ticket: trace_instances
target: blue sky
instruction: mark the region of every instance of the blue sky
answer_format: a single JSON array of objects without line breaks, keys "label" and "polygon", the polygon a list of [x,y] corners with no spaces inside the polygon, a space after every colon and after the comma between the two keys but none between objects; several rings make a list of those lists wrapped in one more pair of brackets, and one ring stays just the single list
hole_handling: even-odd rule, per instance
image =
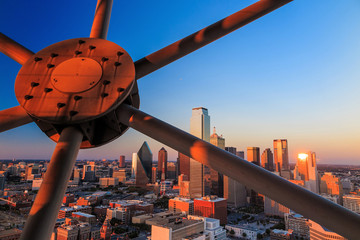
[{"label": "blue sky", "polygon": [[[298,152],[309,150],[316,151],[319,163],[360,163],[360,114],[358,108],[360,101],[359,89],[360,63],[360,29],[358,25],[360,21],[360,2],[356,0],[341,1],[335,0],[297,0],[197,51],[143,78],[138,81],[141,101],[140,109],[182,129],[188,131],[192,107],[208,107],[212,126],[216,126],[217,132],[225,137],[227,146],[233,146],[245,151],[247,146],[272,147],[272,139],[287,138],[289,143],[290,159],[294,161]],[[121,45],[135,61],[231,14],[255,2],[250,0],[164,1],[139,1],[114,1],[113,10],[107,39]],[[89,36],[96,3],[96,0],[61,1],[19,1],[5,1],[0,10],[0,31],[35,52],[51,44],[68,39]],[[0,158],[49,158],[55,146],[33,123],[25,126],[0,134]],[[119,139],[103,147],[80,151],[79,158],[84,159],[116,158],[122,153],[130,160],[131,152],[136,152],[144,140],[148,141],[156,160],[158,151],[163,145],[131,129]],[[13,89],[15,79],[21,65],[0,53],[1,89],[0,110],[18,105]],[[171,160],[175,160],[177,152],[169,150]]]}]

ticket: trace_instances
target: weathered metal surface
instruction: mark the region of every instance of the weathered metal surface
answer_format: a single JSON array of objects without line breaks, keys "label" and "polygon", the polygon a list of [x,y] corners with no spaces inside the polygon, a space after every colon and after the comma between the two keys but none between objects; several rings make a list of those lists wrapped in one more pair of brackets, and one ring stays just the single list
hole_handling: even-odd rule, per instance
[{"label": "weathered metal surface", "polygon": [[293,0],[261,0],[223,19],[205,28],[174,43],[135,62],[136,72],[136,79],[138,79],[194,51],[214,41],[239,28],[255,20],[292,1]]},{"label": "weathered metal surface", "polygon": [[109,25],[113,0],[98,0],[95,12],[95,14],[91,31],[90,36],[90,38],[99,38],[106,39]]},{"label": "weathered metal surface", "polygon": [[0,33],[0,51],[22,65],[25,64],[26,61],[32,57],[34,53],[18,43],[8,37],[2,33]]},{"label": "weathered metal surface", "polygon": [[15,107],[0,111],[0,132],[6,131],[26,124],[32,122],[31,118],[21,106],[16,106],[18,107]]},{"label": "weathered metal surface", "polygon": [[31,239],[42,240],[49,240],[54,229],[55,224],[62,202],[75,162],[79,150],[83,135],[81,131],[74,127],[67,127],[62,131],[61,136],[57,144],[41,185],[26,222],[25,226],[20,239],[27,240]]}]

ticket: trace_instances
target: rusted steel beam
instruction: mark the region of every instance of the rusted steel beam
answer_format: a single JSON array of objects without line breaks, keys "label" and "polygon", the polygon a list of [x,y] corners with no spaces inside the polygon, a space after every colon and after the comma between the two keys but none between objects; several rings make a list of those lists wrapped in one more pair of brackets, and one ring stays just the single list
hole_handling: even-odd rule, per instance
[{"label": "rusted steel beam", "polygon": [[32,207],[20,239],[25,240],[33,239],[42,240],[46,240],[50,239],[52,233],[55,225],[58,214],[71,174],[82,141],[83,135],[81,131],[74,127],[66,127],[61,133],[60,138],[57,144],[40,188]]},{"label": "rusted steel beam", "polygon": [[91,31],[90,36],[90,38],[99,38],[106,39],[109,25],[110,21],[111,12],[113,1],[114,0],[98,0],[95,12],[95,14]]},{"label": "rusted steel beam", "polygon": [[30,58],[34,55],[34,53],[18,43],[8,37],[2,33],[0,31],[0,52],[4,53],[6,55],[22,65]]},{"label": "rusted steel beam", "polygon": [[21,106],[17,106],[15,107],[0,111],[0,132],[6,131],[32,122],[33,121],[32,119]]},{"label": "rusted steel beam", "polygon": [[349,210],[301,187],[258,166],[219,148],[192,135],[128,105],[122,104],[118,110],[118,117],[120,122],[184,154],[217,171],[236,180],[252,189],[263,194],[297,212],[342,235],[350,239],[357,239],[360,235],[360,215]]},{"label": "rusted steel beam", "polygon": [[138,79],[194,51],[216,40],[241,27],[292,1],[293,0],[261,0],[223,19],[197,32],[182,39],[147,56],[135,62],[136,72],[136,79]]}]

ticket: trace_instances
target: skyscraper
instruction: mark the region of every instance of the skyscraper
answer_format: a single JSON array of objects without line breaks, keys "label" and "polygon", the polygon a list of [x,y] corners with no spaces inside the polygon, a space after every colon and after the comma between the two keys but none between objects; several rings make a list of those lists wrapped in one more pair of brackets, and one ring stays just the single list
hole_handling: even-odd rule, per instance
[{"label": "skyscraper", "polygon": [[150,149],[146,141],[145,141],[139,150],[138,153],[133,153],[132,160],[132,168],[131,175],[134,179],[135,176],[135,182],[136,186],[143,187],[145,187],[147,183],[151,180],[152,174],[152,154]]},{"label": "skyscraper", "polygon": [[[212,195],[216,195],[220,197],[223,197],[224,192],[223,185],[224,187],[223,180],[223,174],[220,173],[212,169],[210,169],[210,177],[211,185],[210,194]],[[222,149],[225,149],[225,139],[221,136],[220,136],[216,133],[216,129],[214,126],[213,133],[210,137],[210,143]]]},{"label": "skyscraper", "polygon": [[[205,141],[209,142],[210,138],[210,117],[207,109],[202,107],[192,108],[192,116],[190,122],[190,133],[195,136]],[[206,195],[206,190],[207,190],[204,179],[204,175],[208,170],[205,166],[193,159],[190,159],[190,197],[195,198],[201,197]]]},{"label": "skyscraper", "polygon": [[286,139],[275,139],[277,140],[273,140],[274,153],[275,169],[277,172],[281,172],[281,170],[289,170],[289,165],[288,148],[288,144]]},{"label": "skyscraper", "polygon": [[270,171],[274,171],[273,155],[270,149],[271,148],[266,148],[263,152],[261,156],[261,166],[266,169]]},{"label": "skyscraper", "polygon": [[190,157],[187,156],[179,152],[178,153],[178,167],[179,171],[178,173],[179,175],[183,174],[190,178]]},{"label": "skyscraper", "polygon": [[163,146],[159,151],[158,156],[158,169],[157,167],[158,173],[158,177],[156,177],[162,181],[166,179],[167,179],[167,152]]},{"label": "skyscraper", "polygon": [[253,163],[259,166],[260,166],[260,151],[259,147],[248,147],[247,150],[247,159],[248,161]]},{"label": "skyscraper", "polygon": [[316,156],[314,152],[310,152],[307,154],[302,153],[298,155],[298,160],[295,169],[296,180],[303,180],[304,182],[305,187],[309,190],[315,193],[319,193],[319,184],[318,173],[316,163]]},{"label": "skyscraper", "polygon": [[125,166],[125,156],[123,155],[122,154],[119,158],[119,168],[124,168]]},{"label": "skyscraper", "polygon": [[[226,198],[229,205],[238,208],[236,207],[241,207],[246,205],[247,203],[247,191],[245,186],[237,181],[229,177],[224,175],[223,181],[224,195],[223,193],[224,198]],[[225,147],[225,150],[235,155],[240,154],[239,158],[240,157],[244,159],[244,152],[241,151],[237,152],[235,147]]]}]

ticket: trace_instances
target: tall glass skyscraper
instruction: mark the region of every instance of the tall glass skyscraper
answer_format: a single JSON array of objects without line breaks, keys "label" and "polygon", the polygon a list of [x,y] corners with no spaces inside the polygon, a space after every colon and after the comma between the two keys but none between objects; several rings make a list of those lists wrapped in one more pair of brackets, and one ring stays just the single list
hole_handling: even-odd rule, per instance
[{"label": "tall glass skyscraper", "polygon": [[[193,159],[190,159],[190,198],[198,198],[206,195],[207,193],[206,182],[205,184],[206,179],[204,179],[204,174],[208,172],[210,173],[210,170],[202,164]],[[190,122],[190,133],[195,136],[205,141],[210,142],[210,117],[207,109],[202,107],[192,108],[192,116]],[[207,190],[210,191],[210,189]]]}]

